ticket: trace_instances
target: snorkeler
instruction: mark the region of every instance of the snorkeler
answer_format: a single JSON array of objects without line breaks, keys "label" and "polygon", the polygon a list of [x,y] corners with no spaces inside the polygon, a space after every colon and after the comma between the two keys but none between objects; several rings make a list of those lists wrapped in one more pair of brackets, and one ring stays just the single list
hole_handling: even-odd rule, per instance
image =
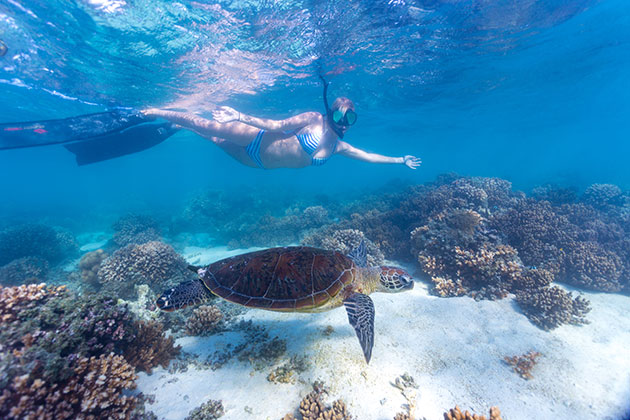
[{"label": "snorkeler", "polygon": [[242,164],[263,169],[288,168],[299,168],[312,165],[317,166],[323,165],[335,154],[371,163],[388,163],[403,164],[412,169],[416,169],[422,161],[414,156],[391,157],[364,151],[341,140],[350,126],[358,120],[352,101],[343,97],[337,98],[330,109],[328,105],[327,96],[328,83],[324,80],[324,103],[326,110],[325,116],[318,112],[305,112],[283,120],[263,119],[244,114],[230,107],[223,106],[212,112],[214,120],[205,119],[194,114],[152,108],[141,111],[146,117],[161,118],[182,127],[188,129],[213,142]]}]

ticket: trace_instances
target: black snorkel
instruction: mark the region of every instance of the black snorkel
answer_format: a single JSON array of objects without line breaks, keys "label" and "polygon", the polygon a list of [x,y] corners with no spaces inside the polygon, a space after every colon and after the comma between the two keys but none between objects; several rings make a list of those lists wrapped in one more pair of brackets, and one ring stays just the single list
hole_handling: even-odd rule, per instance
[{"label": "black snorkel", "polygon": [[327,100],[327,92],[328,86],[330,82],[326,81],[320,73],[319,76],[322,81],[324,86],[323,95],[323,99],[326,112],[326,116],[328,120],[329,125],[337,135],[339,138],[343,138],[344,133],[339,130],[334,122],[332,118],[332,113]]}]

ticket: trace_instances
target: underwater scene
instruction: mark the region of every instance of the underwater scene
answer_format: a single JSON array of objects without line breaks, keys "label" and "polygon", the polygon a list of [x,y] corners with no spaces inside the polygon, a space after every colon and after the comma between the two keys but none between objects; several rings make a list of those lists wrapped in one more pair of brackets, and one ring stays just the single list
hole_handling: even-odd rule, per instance
[{"label": "underwater scene", "polygon": [[362,0],[324,1],[206,0],[0,0],[0,419],[275,420],[522,420],[539,419],[630,420],[630,7],[625,0]]}]

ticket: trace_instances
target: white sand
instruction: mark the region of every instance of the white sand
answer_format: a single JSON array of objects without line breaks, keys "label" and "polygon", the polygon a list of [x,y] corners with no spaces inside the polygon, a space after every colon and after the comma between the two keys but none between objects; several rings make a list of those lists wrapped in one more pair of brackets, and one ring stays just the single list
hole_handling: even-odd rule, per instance
[{"label": "white sand", "polygon": [[[227,412],[221,419],[279,420],[284,414],[294,411],[314,380],[322,379],[331,391],[331,399],[342,398],[356,418],[364,420],[391,420],[406,402],[401,392],[390,383],[407,371],[417,382],[416,419],[439,420],[444,411],[457,405],[486,416],[490,406],[499,406],[504,420],[559,419],[600,419],[621,420],[630,410],[630,297],[614,294],[584,293],[593,306],[588,318],[592,323],[584,326],[563,326],[551,332],[542,331],[529,322],[518,310],[512,299],[476,302],[469,298],[438,298],[430,296],[424,283],[416,283],[415,290],[400,294],[372,294],[376,309],[376,338],[371,363],[366,365],[357,339],[343,308],[320,314],[286,314],[257,310],[248,311],[242,317],[268,329],[269,335],[288,340],[288,354],[307,355],[312,362],[311,368],[302,374],[297,384],[274,384],[265,379],[272,367],[256,373],[249,363],[234,359],[217,371],[201,371],[191,367],[186,373],[170,374],[160,367],[151,375],[141,374],[138,383],[140,392],[156,395],[156,402],[147,406],[162,419],[183,419],[193,409],[209,399],[222,400]],[[178,340],[184,351],[199,354],[201,359],[230,343],[236,344],[245,338],[241,333],[232,332],[204,338],[186,337]],[[543,353],[530,381],[522,379],[503,362],[503,357],[523,354],[531,350]],[[189,250],[189,263],[203,264],[228,255],[225,249]],[[335,329],[328,337],[322,333],[329,324]]]}]

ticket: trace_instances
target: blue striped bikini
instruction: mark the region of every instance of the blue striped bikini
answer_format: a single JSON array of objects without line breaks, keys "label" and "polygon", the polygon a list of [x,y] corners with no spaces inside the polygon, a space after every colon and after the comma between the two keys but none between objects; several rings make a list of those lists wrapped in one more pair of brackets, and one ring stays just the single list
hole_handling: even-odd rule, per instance
[{"label": "blue striped bikini", "polygon": [[[331,155],[325,158],[317,158],[312,156],[318,148],[322,138],[311,133],[306,133],[302,134],[295,134],[302,148],[311,158],[311,165],[316,166],[320,166],[326,163],[336,151],[338,141],[336,141],[333,147]],[[265,130],[260,130],[258,134],[246,148],[246,150],[251,159],[256,163],[258,167],[265,169],[260,158],[260,144]]]}]

